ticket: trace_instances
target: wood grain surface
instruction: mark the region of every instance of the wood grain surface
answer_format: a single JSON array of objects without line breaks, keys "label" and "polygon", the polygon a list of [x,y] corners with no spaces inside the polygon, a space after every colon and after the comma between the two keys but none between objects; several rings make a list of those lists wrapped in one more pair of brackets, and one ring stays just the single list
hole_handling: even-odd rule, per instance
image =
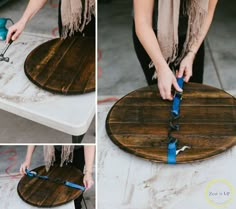
[{"label": "wood grain surface", "polygon": [[[69,202],[77,198],[82,194],[81,190],[76,189],[49,181],[33,177],[23,176],[18,185],[17,190],[19,195],[23,200],[29,204],[39,207],[52,207],[61,205]],[[64,166],[63,167],[55,166],[51,167],[47,173],[45,169],[45,165],[32,170],[37,172],[39,176],[40,175],[45,175],[55,179],[58,178],[79,184],[79,185],[83,185],[83,175],[81,171],[74,167]]]},{"label": "wood grain surface", "polygon": [[30,80],[35,84],[43,89],[55,93],[66,94],[81,94],[93,91],[95,90],[95,38],[91,37],[71,37],[73,38],[61,39],[54,39],[42,44],[36,48],[30,53],[26,59],[24,67],[25,69],[25,73]]},{"label": "wood grain surface", "polygon": [[[176,163],[183,163],[197,161],[209,158],[223,152],[236,144],[236,99],[222,90],[209,86],[198,84],[190,83],[184,85],[184,93],[181,105],[179,123],[180,127],[180,131],[175,131],[172,135],[178,139],[177,149],[181,148],[185,145],[192,147],[177,155]],[[112,141],[122,149],[130,153],[146,159],[158,162],[167,162],[167,141],[168,123],[170,116],[172,102],[162,100],[157,90],[156,84],[155,86],[146,87],[133,91],[122,98],[113,106],[108,115],[106,121],[106,129],[108,134]]]}]

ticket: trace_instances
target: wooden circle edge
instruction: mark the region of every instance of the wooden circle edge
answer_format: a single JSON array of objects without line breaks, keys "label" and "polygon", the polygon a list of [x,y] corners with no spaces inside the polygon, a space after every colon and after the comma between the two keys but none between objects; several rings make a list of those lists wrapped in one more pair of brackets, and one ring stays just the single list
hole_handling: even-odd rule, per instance
[{"label": "wooden circle edge", "polygon": [[[116,138],[111,135],[111,130],[109,125],[108,122],[110,115],[115,107],[116,103],[117,104],[127,96],[133,93],[142,89],[149,88],[153,87],[155,85],[150,85],[152,86],[145,86],[132,91],[122,97],[117,101],[115,103],[109,111],[106,118],[105,123],[106,131],[108,136],[113,143],[118,146],[118,148],[128,153],[136,156],[145,160],[158,163],[168,164],[168,162],[160,159],[155,159],[148,157],[150,158],[147,157],[143,154],[136,152],[131,149],[129,149],[121,144]],[[191,160],[180,161],[176,161],[176,164],[183,164],[199,162],[205,161],[217,156],[227,151],[236,145],[236,141],[235,140],[234,145],[229,146],[224,149],[220,150],[222,149],[215,150],[219,152],[215,152],[210,155],[205,157],[201,157],[197,159]],[[201,85],[206,86],[206,87],[219,90],[223,92],[231,97],[236,101],[236,97],[233,96],[229,93],[224,90],[208,85],[204,84]],[[194,85],[197,83],[193,83],[189,82],[190,84]]]},{"label": "wooden circle edge", "polygon": [[[52,208],[64,205],[74,200],[69,200],[62,203],[51,206],[52,205],[45,205],[43,206],[35,204],[29,201],[22,196],[19,190],[20,183],[22,178],[26,177],[24,175],[20,180],[17,185],[17,192],[20,198],[26,203],[33,206],[40,208]],[[35,168],[31,170],[39,169],[43,167],[45,167],[45,165],[41,165],[43,166],[40,166],[36,168]],[[76,194],[76,198],[77,198],[84,193],[82,192],[81,194],[77,195]],[[82,172],[77,168],[80,173],[82,174]]]},{"label": "wooden circle edge", "polygon": [[[49,42],[60,40],[62,38],[56,38],[49,40],[39,45],[30,52],[27,56],[24,63],[24,72],[26,76],[33,84],[42,89],[51,93],[55,94],[68,96],[73,95],[80,95],[90,93],[95,91],[96,89],[96,75],[95,78],[95,84],[94,88],[88,89],[90,90],[82,91],[76,91],[64,92],[52,89],[44,86],[32,79],[32,78],[28,72],[27,71],[26,67],[26,63],[30,58],[35,51],[41,46],[48,43]],[[86,36],[86,38],[95,39],[94,37],[90,36]],[[96,69],[96,64],[95,66],[95,71]],[[95,61],[96,63],[96,59],[95,57]]]}]

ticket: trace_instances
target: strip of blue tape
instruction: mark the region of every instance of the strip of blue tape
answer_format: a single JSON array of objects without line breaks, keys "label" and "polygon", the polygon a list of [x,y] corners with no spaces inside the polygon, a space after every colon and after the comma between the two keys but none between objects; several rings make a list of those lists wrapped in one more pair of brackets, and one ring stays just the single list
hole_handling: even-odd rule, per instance
[{"label": "strip of blue tape", "polygon": [[[86,190],[86,188],[77,184],[73,183],[74,182],[65,181],[64,184],[66,186],[77,189],[84,191]],[[50,180],[48,176],[41,176],[33,172],[28,170],[27,168],[26,170],[26,174],[30,177],[35,177],[46,180]]]},{"label": "strip of blue tape", "polygon": [[[176,92],[175,96],[173,100],[172,109],[172,113],[176,118],[179,115],[180,111],[180,110],[181,94],[177,92]],[[177,82],[181,89],[183,89],[184,79],[182,76],[181,78],[177,78]]]},{"label": "strip of blue tape", "polygon": [[[170,142],[168,145],[167,160],[168,164],[176,164],[176,143],[178,142],[174,141],[176,142]],[[180,103],[182,98],[180,97],[182,96],[181,93],[176,92],[175,96],[173,100],[172,107],[172,111],[171,109],[172,114],[174,117],[178,117],[180,113]],[[181,89],[182,88],[183,90],[184,79],[182,76],[181,78],[177,78],[177,82]]]},{"label": "strip of blue tape", "polygon": [[168,164],[176,164],[176,142],[171,142],[173,143],[169,143],[168,146],[168,151],[167,160]]}]

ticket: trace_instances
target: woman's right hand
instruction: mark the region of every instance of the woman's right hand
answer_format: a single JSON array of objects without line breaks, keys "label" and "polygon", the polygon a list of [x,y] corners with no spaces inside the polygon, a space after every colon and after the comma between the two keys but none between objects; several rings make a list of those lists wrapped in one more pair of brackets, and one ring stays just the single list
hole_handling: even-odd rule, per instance
[{"label": "woman's right hand", "polygon": [[158,86],[162,99],[166,100],[173,100],[173,96],[172,96],[171,92],[172,84],[176,91],[181,92],[182,92],[182,90],[179,86],[178,84],[175,76],[171,70],[168,66],[167,64],[166,66],[159,68],[158,69],[160,70],[157,70],[158,84]]},{"label": "woman's right hand", "polygon": [[26,161],[22,163],[20,168],[20,172],[22,175],[26,175],[26,171],[24,170],[29,169],[30,165],[30,161],[27,161],[26,159]]},{"label": "woman's right hand", "polygon": [[12,38],[13,41],[17,40],[23,31],[25,27],[25,25],[24,21],[20,21],[22,20],[19,21],[10,27],[9,27],[7,36],[6,41],[7,44]]}]

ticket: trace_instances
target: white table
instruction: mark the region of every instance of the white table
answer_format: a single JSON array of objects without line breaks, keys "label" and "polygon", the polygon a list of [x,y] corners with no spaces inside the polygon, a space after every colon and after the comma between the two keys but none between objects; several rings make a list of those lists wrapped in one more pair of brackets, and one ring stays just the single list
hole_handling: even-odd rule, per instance
[{"label": "white table", "polygon": [[[10,57],[10,63],[0,62],[0,108],[4,110],[33,121],[74,136],[75,141],[88,130],[95,113],[95,92],[89,93],[82,95],[70,96],[56,95],[45,91],[39,88],[29,81],[24,72],[24,62],[27,56],[35,47],[48,40],[52,39],[52,37],[48,37],[41,35],[26,33],[21,35],[20,39],[13,43],[8,50],[5,55]],[[0,45],[1,50],[5,45],[2,41]]]},{"label": "white table", "polygon": [[[220,208],[229,209],[235,209],[236,201],[236,195],[235,193],[230,196],[225,195],[219,196],[220,192],[230,192],[236,189],[236,180],[235,176],[236,170],[236,147],[213,158],[205,161],[180,165],[170,165],[158,163],[154,163],[135,156],[125,152],[112,143],[106,132],[105,125],[107,114],[114,103],[106,103],[98,106],[98,145],[99,149],[97,170],[98,168],[98,208],[107,209],[113,208],[126,209],[162,209],[190,209],[213,209],[219,207],[218,201],[223,201],[225,204]],[[214,197],[209,196],[211,191],[218,192],[218,196]],[[227,202],[231,196],[232,198],[231,202]]]}]

